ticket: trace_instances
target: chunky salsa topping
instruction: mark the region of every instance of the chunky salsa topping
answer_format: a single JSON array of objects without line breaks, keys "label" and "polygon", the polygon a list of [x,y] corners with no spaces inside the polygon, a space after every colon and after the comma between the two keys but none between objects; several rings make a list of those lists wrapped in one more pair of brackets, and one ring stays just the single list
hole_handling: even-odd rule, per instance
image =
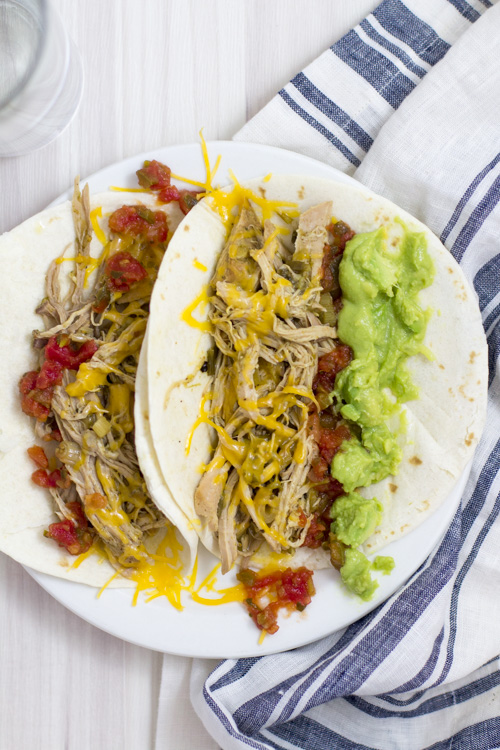
[{"label": "chunky salsa topping", "polygon": [[125,251],[120,251],[109,258],[105,266],[105,274],[107,278],[109,287],[114,291],[128,292],[133,284],[144,279],[148,276],[147,272],[143,265],[129,253]]},{"label": "chunky salsa topping", "polygon": [[65,518],[61,521],[50,524],[48,530],[44,531],[44,536],[53,540],[61,547],[67,550],[70,555],[80,555],[87,551],[90,547],[93,541],[93,535],[90,530],[88,521],[83,511],[82,506],[76,501],[66,503],[65,509],[71,514],[71,518]]},{"label": "chunky salsa topping", "polygon": [[111,231],[124,236],[139,237],[153,243],[165,243],[168,237],[168,224],[166,214],[162,211],[153,211],[145,206],[141,205],[134,206],[124,206],[113,212],[109,218],[109,227]]},{"label": "chunky salsa topping", "polygon": [[47,342],[44,349],[44,360],[39,370],[25,373],[20,380],[19,385],[21,396],[21,406],[24,413],[35,418],[39,421],[45,422],[49,416],[54,387],[62,383],[62,373],[64,369],[77,370],[82,363],[89,361],[98,349],[98,344],[93,340],[89,340],[80,345],[76,345],[72,342],[64,343],[65,336],[53,336]]},{"label": "chunky salsa topping", "polygon": [[32,481],[38,486],[46,488],[53,488],[68,489],[71,483],[64,468],[60,467],[48,472],[49,460],[45,452],[40,446],[35,445],[27,449],[28,455],[38,468],[32,475]]},{"label": "chunky salsa topping", "polygon": [[310,602],[315,590],[312,571],[304,567],[300,567],[296,571],[289,568],[285,570],[277,570],[267,574],[259,574],[252,570],[248,569],[241,570],[237,575],[238,580],[243,584],[248,595],[245,604],[248,613],[258,628],[272,635],[278,631],[277,617],[280,610],[296,610],[303,611]]},{"label": "chunky salsa topping", "polygon": [[35,445],[27,449],[27,453],[30,458],[38,467],[43,469],[48,468],[49,462],[44,450],[39,446]]},{"label": "chunky salsa topping", "polygon": [[142,187],[152,191],[160,191],[170,186],[171,182],[171,171],[169,167],[155,160],[150,161],[145,161],[143,167],[136,172],[139,184]]},{"label": "chunky salsa topping", "polygon": [[182,212],[186,214],[197,204],[199,192],[183,189],[179,190],[175,185],[171,185],[171,172],[170,168],[155,160],[144,162],[144,166],[136,172],[140,186],[158,194],[158,199],[164,203],[168,203],[177,201]]}]

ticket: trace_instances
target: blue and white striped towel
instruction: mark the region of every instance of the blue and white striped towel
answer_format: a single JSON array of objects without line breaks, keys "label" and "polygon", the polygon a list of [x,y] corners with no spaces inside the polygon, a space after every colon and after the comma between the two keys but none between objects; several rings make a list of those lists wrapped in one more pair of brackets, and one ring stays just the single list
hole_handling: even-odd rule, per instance
[{"label": "blue and white striped towel", "polygon": [[191,689],[192,703],[208,731],[223,748],[306,748],[312,750],[434,749],[474,750],[500,748],[500,357],[500,8],[485,0],[386,0],[368,17],[295,78],[235,137],[239,140],[268,143],[307,154],[343,170],[420,218],[443,240],[463,268],[478,295],[490,351],[490,390],[488,420],[461,505],[442,543],[399,593],[359,622],[315,644],[288,653],[260,658],[223,661],[208,677],[204,662],[194,662]]}]

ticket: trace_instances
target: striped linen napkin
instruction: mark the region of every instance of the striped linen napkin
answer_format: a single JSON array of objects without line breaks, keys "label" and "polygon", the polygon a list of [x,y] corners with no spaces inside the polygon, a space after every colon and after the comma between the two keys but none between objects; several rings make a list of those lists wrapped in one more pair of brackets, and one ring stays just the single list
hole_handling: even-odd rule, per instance
[{"label": "striped linen napkin", "polygon": [[343,170],[421,219],[439,236],[459,262],[478,295],[489,346],[489,418],[460,507],[442,543],[400,591],[374,611],[346,629],[301,649],[273,656],[223,662],[207,675],[207,663],[195,660],[191,677],[191,697],[195,710],[210,734],[223,749],[262,748],[353,749],[476,750],[500,748],[500,425],[500,41],[500,6],[484,0],[384,0],[375,11],[298,75],[236,135],[236,139],[271,144],[307,154]]}]

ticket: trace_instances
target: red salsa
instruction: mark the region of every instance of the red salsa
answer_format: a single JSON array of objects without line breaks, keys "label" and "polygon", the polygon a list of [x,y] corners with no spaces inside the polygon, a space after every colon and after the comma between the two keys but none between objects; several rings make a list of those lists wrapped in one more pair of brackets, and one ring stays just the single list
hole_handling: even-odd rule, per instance
[{"label": "red salsa", "polygon": [[62,521],[50,524],[48,530],[44,531],[44,536],[57,542],[59,546],[65,548],[70,555],[79,555],[87,551],[90,547],[93,540],[93,536],[88,526],[88,521],[81,506],[77,501],[66,503],[66,509],[72,514],[72,519],[65,518]]},{"label": "red salsa", "polygon": [[260,630],[264,630],[270,634],[276,633],[279,628],[277,621],[279,611],[283,609],[303,611],[315,593],[312,571],[304,567],[300,567],[296,571],[289,568],[285,570],[278,570],[268,574],[260,575],[255,571],[248,569],[241,570],[236,577],[244,585],[248,596],[244,602],[249,615]]},{"label": "red salsa", "polygon": [[171,178],[171,171],[169,167],[155,160],[151,161],[145,161],[143,168],[139,169],[136,173],[138,180],[140,186],[152,191],[160,191],[170,186]]},{"label": "red salsa", "polygon": [[176,186],[171,184],[171,172],[170,168],[155,160],[144,162],[144,166],[136,172],[140,186],[158,194],[158,198],[162,203],[178,202],[181,211],[186,214],[197,204],[200,191],[191,191],[184,189],[179,190]]},{"label": "red salsa", "polygon": [[126,236],[139,237],[154,243],[161,243],[166,242],[168,235],[168,224],[166,214],[162,211],[153,211],[145,206],[141,205],[134,206],[124,206],[114,211],[109,218],[109,227],[112,232]]},{"label": "red salsa", "polygon": [[109,286],[113,291],[128,292],[133,284],[144,279],[148,276],[147,272],[143,265],[129,253],[125,251],[119,251],[108,259],[105,266],[104,272],[107,278],[107,282]]},{"label": "red salsa", "polygon": [[[51,524],[44,535],[55,540],[59,545],[63,547],[72,555],[79,555],[90,547],[93,538],[91,532],[88,528],[88,522],[81,505],[76,500],[66,504],[66,508],[71,515],[71,519],[65,518],[61,521]],[[33,482],[40,487],[66,489],[70,486],[70,479],[65,474],[64,469],[58,469],[48,472],[49,461],[44,450],[39,446],[35,445],[26,450],[30,458],[39,468],[32,475]]]},{"label": "red salsa", "polygon": [[89,340],[78,346],[72,342],[64,343],[64,337],[53,336],[49,339],[44,349],[44,360],[40,370],[27,372],[21,378],[19,384],[19,390],[21,394],[21,406],[24,413],[35,418],[40,421],[45,422],[49,416],[54,387],[62,382],[62,370],[67,369],[77,370],[82,363],[90,360],[98,348],[98,344],[93,340]]}]

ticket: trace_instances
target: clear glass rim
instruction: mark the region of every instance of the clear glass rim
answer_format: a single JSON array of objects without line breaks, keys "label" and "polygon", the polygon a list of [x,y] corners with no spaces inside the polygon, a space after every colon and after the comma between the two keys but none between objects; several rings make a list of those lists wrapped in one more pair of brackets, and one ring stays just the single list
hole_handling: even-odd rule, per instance
[{"label": "clear glass rim", "polygon": [[32,60],[25,73],[18,83],[10,93],[4,99],[0,99],[0,110],[9,105],[24,89],[29,82],[36,69],[41,57],[45,43],[46,38],[48,9],[47,4],[47,0],[37,0],[37,4],[40,12],[40,31],[37,43],[37,48]]}]

